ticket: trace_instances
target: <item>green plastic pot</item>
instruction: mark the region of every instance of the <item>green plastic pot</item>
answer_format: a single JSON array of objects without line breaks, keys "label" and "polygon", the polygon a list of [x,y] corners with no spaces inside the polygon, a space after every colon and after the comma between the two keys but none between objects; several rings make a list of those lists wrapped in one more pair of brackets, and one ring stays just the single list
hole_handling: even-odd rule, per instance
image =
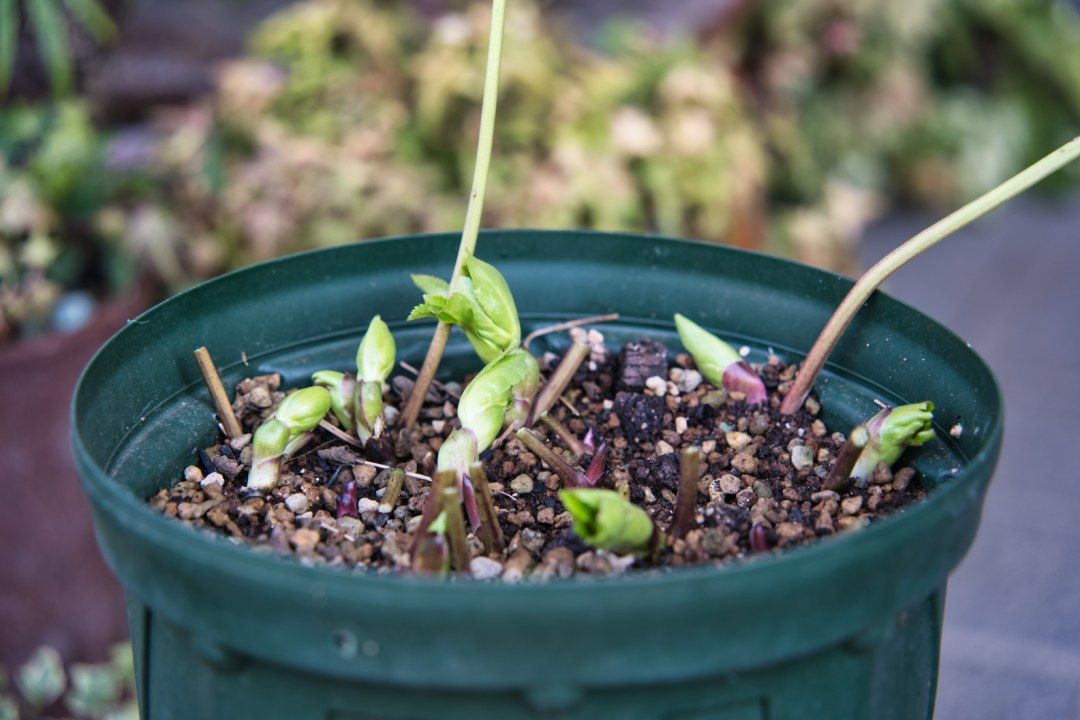
[{"label": "green plastic pot", "polygon": [[[1002,435],[1002,401],[990,370],[960,338],[921,313],[880,293],[871,300],[839,346],[817,388],[830,426],[842,430],[875,411],[874,398],[893,403],[934,400],[942,438],[909,456],[932,489],[929,500],[864,529],[791,551],[721,568],[703,567],[606,579],[511,585],[379,575],[310,567],[195,531],[150,510],[143,498],[171,482],[213,436],[212,409],[190,352],[200,344],[210,347],[228,385],[252,374],[279,370],[288,383],[301,384],[319,367],[348,367],[368,318],[378,312],[392,324],[402,359],[420,360],[432,326],[402,322],[418,298],[408,273],[445,275],[455,255],[457,235],[429,235],[375,241],[285,258],[224,276],[170,299],[133,321],[103,347],[82,376],[74,401],[74,450],[94,510],[98,541],[127,594],[143,718],[297,718],[387,720],[566,717],[656,720],[780,720],[814,718],[929,718],[933,708],[945,583],[973,540]],[[793,359],[808,346],[851,283],[843,278],[783,260],[712,245],[642,236],[570,232],[510,231],[484,234],[479,254],[501,267],[514,291],[526,327],[614,310],[623,317],[604,331],[613,344],[648,334],[678,348],[670,316],[681,311],[763,358],[768,350]],[[455,334],[443,370],[447,377],[477,365],[464,339]],[[943,430],[959,420],[966,430],[955,441]]]}]

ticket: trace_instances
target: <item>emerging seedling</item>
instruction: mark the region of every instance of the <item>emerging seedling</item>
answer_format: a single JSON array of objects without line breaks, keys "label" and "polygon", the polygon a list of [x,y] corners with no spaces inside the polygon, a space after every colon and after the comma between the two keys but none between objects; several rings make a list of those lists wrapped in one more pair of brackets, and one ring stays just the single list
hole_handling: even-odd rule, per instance
[{"label": "emerging seedling", "polygon": [[395,342],[386,323],[377,314],[371,321],[357,351],[357,382],[353,390],[353,406],[352,413],[355,421],[357,436],[363,444],[370,439],[380,437],[385,425],[383,410],[382,389],[394,366],[396,350]]},{"label": "emerging seedling", "polygon": [[561,489],[558,496],[574,520],[573,530],[587,545],[619,554],[647,555],[662,543],[662,534],[655,526],[650,516],[642,509],[634,505],[615,491],[591,488]]},{"label": "emerging seedling", "polygon": [[538,370],[534,359],[525,350],[517,349],[488,364],[475,376],[462,393],[457,412],[461,427],[454,430],[438,450],[437,472],[453,471],[463,492],[470,521],[474,529],[479,527],[480,520],[468,475],[469,466],[479,461],[479,454],[490,446],[505,423],[516,421],[516,399],[524,388],[535,387],[538,380]]},{"label": "emerging seedling", "polygon": [[900,458],[906,447],[919,446],[936,437],[932,426],[934,405],[929,401],[892,408],[886,408],[877,413],[863,424],[869,435],[868,441],[859,456],[849,477],[859,487],[866,487],[873,475],[875,469],[880,463],[890,467]]},{"label": "emerging seedling", "polygon": [[286,397],[271,416],[255,431],[252,442],[252,461],[247,483],[247,487],[263,492],[271,491],[278,482],[283,461],[287,459],[300,447],[310,440],[310,433],[331,408],[330,393],[323,387],[309,387],[295,392]]},{"label": "emerging seedling", "polygon": [[696,365],[704,377],[714,386],[743,393],[748,404],[759,404],[767,401],[767,393],[764,384],[760,378],[734,348],[681,314],[675,314],[674,319],[681,342],[694,359]]}]

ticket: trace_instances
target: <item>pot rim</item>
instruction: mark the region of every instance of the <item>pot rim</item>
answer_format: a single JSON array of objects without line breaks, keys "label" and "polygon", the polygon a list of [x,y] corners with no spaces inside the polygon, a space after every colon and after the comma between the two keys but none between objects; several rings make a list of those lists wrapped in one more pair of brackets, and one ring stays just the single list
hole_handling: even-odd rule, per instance
[{"label": "pot rim", "polygon": [[[81,374],[71,403],[72,445],[86,490],[97,497],[98,505],[108,507],[114,521],[148,541],[170,548],[180,545],[199,554],[199,561],[210,569],[236,576],[245,575],[262,584],[271,582],[283,589],[295,589],[300,578],[328,591],[347,591],[349,586],[364,585],[374,589],[397,590],[418,589],[426,596],[436,592],[448,597],[480,593],[509,601],[521,595],[564,594],[568,588],[661,589],[677,584],[709,580],[721,576],[745,582],[779,573],[795,572],[803,565],[838,566],[850,563],[853,555],[874,554],[879,546],[897,543],[891,536],[943,511],[949,497],[978,491],[972,486],[991,473],[982,470],[996,461],[1003,433],[1003,404],[1000,386],[986,362],[965,340],[933,318],[879,290],[879,294],[904,307],[963,345],[983,369],[992,386],[993,421],[979,451],[969,457],[939,432],[940,439],[965,461],[959,470],[922,500],[854,532],[846,532],[791,549],[719,563],[633,572],[603,577],[578,577],[537,582],[508,583],[456,578],[450,581],[404,574],[380,574],[375,571],[304,565],[289,557],[262,554],[209,532],[197,531],[157,512],[131,490],[113,480],[91,456],[78,432],[77,416],[84,380],[105,348],[128,329],[122,329],[97,351]],[[523,233],[604,237],[637,242],[662,242],[673,245],[718,247],[714,243],[643,233],[515,228],[482,231],[483,238],[494,244],[499,236]],[[204,288],[213,287],[255,267],[271,267],[316,254],[341,250],[339,246],[300,252],[234,270],[183,291],[141,313],[128,324],[134,325],[154,312]],[[854,282],[836,273],[787,259],[727,246],[719,246],[732,253],[767,257],[771,262],[819,273],[847,290]],[[360,241],[363,245],[388,244],[416,238],[441,239],[458,236],[454,233],[431,232],[402,235]],[[767,345],[791,357],[804,357],[806,353],[771,341]],[[861,379],[861,374],[831,362],[826,365],[835,374]],[[648,318],[649,324],[668,326],[672,324]],[[647,319],[626,317],[633,325]],[[880,384],[863,378],[867,385]]]}]

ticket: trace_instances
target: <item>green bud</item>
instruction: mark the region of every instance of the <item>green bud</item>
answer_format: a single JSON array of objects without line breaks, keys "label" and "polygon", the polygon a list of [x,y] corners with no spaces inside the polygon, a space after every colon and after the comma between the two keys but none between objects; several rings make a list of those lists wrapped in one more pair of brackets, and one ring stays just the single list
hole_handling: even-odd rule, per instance
[{"label": "green bud", "polygon": [[353,395],[356,382],[352,375],[330,370],[323,370],[312,374],[312,380],[315,385],[326,388],[330,394],[331,402],[331,409],[342,427],[350,432],[354,427],[353,410]]},{"label": "green bud", "polygon": [[890,467],[894,465],[907,447],[922,445],[936,437],[932,426],[934,404],[928,401],[892,408],[885,408],[864,423],[871,438],[860,455],[850,476],[857,486],[866,487],[875,468],[882,463]]},{"label": "green bud", "polygon": [[742,361],[742,358],[734,348],[681,314],[675,314],[674,320],[682,344],[694,359],[698,369],[709,382],[716,387],[723,387],[723,378],[725,370],[732,364]]},{"label": "green bud", "polygon": [[396,347],[394,339],[387,325],[377,314],[370,322],[369,326],[359,346],[356,359],[358,372],[357,378],[362,381],[383,384],[392,372],[395,361]]},{"label": "green bud", "polygon": [[622,497],[619,493],[611,490],[590,488],[561,489],[558,496],[574,520],[573,530],[584,542],[593,547],[621,554],[633,553],[642,554],[647,553],[655,530],[651,517],[643,510]]},{"label": "green bud", "polygon": [[525,350],[518,348],[486,365],[468,385],[462,393],[457,412],[463,428],[467,428],[473,432],[477,440],[478,452],[483,452],[494,440],[502,427],[505,415],[515,396],[515,389],[525,389],[529,383],[534,382],[532,372],[538,373],[535,359]]},{"label": "green bud", "polygon": [[252,439],[252,457],[247,486],[265,492],[273,489],[278,482],[282,461],[295,451],[296,444],[322,420],[331,408],[331,395],[325,388],[315,386],[296,391],[285,398],[272,415],[257,428]]},{"label": "green bud", "polygon": [[674,319],[682,344],[692,356],[697,367],[707,381],[716,387],[744,393],[747,403],[756,404],[767,401],[767,391],[761,379],[743,359],[734,348],[681,314],[675,314]]},{"label": "green bud", "polygon": [[424,302],[416,307],[409,316],[410,320],[429,317],[458,326],[464,331],[477,353],[484,362],[491,362],[519,345],[521,340],[520,322],[512,295],[504,278],[495,267],[472,256],[467,262],[453,294],[449,293],[449,284],[433,276],[413,275],[413,281],[424,294]]}]

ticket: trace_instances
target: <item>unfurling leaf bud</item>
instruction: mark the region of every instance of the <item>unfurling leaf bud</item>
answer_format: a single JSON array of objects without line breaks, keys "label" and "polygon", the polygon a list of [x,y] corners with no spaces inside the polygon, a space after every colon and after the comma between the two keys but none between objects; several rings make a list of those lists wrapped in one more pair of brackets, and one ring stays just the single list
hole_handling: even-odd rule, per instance
[{"label": "unfurling leaf bud", "polygon": [[643,510],[625,499],[617,492],[604,489],[581,488],[559,490],[559,497],[572,517],[574,532],[587,544],[596,548],[623,554],[629,553],[642,554],[649,552],[655,530],[651,517]]},{"label": "unfurling leaf bud", "polygon": [[356,384],[354,377],[350,374],[327,370],[317,371],[312,376],[312,380],[315,385],[325,387],[330,394],[332,411],[344,430],[350,431],[354,428],[353,407],[353,396]]},{"label": "unfurling leaf bud", "polygon": [[395,364],[396,347],[394,339],[387,325],[377,314],[372,319],[366,332],[358,348],[356,360],[359,381],[385,383]]},{"label": "unfurling leaf bud", "polygon": [[280,475],[281,462],[294,452],[299,441],[323,419],[331,407],[331,395],[325,388],[316,386],[302,389],[287,396],[271,416],[255,431],[252,441],[252,457],[247,486],[265,492],[274,488]]},{"label": "unfurling leaf bud", "polygon": [[851,473],[851,479],[858,487],[865,487],[869,482],[876,467],[881,464],[891,467],[900,457],[907,447],[922,445],[936,437],[932,426],[934,405],[928,401],[891,408],[885,408],[863,423],[870,436]]},{"label": "unfurling leaf bud", "polygon": [[357,382],[352,393],[352,413],[355,420],[357,436],[363,443],[373,437],[379,437],[384,426],[383,414],[382,387],[394,367],[396,351],[395,341],[387,325],[377,314],[371,321],[357,351]]},{"label": "unfurling leaf bud", "polygon": [[730,391],[742,392],[749,404],[758,404],[767,401],[767,394],[764,384],[760,378],[742,358],[735,349],[681,314],[674,315],[677,330],[683,345],[692,356],[698,369],[707,380],[716,387],[722,387]]},{"label": "unfurling leaf bud", "polygon": [[414,274],[413,281],[424,294],[424,302],[416,307],[409,316],[410,320],[429,317],[460,327],[466,334],[477,353],[483,361],[489,363],[520,345],[521,337],[520,322],[512,295],[504,278],[495,267],[472,256],[466,263],[452,295],[448,283],[432,276]]}]

